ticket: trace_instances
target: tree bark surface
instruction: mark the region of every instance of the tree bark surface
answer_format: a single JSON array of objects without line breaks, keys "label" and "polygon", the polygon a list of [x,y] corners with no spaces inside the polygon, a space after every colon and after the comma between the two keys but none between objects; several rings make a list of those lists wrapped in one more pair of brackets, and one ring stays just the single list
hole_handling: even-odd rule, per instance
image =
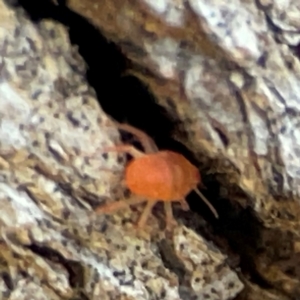
[{"label": "tree bark surface", "polygon": [[[160,229],[161,216],[151,216],[148,227],[142,232],[135,232],[133,225],[140,213],[141,207],[107,216],[95,216],[93,209],[99,204],[122,198],[124,189],[121,185],[124,164],[116,154],[100,155],[98,149],[121,142],[114,123],[99,106],[95,93],[85,80],[86,66],[75,48],[71,47],[66,28],[57,22],[46,20],[33,24],[22,10],[9,7],[1,0],[0,5],[0,221],[1,226],[0,261],[1,270],[0,284],[3,299],[202,299],[300,299],[300,221],[300,191],[299,66],[300,9],[298,1],[276,1],[166,0],[154,1],[84,0],[68,0],[68,7],[86,18],[110,40],[117,44],[132,63],[130,73],[145,82],[158,101],[179,125],[173,136],[193,152],[199,163],[221,186],[219,199],[232,206],[232,216],[228,217],[243,234],[239,236],[233,228],[228,246],[225,238],[218,240],[208,224],[199,216],[190,212],[180,215],[188,226],[178,225],[170,236]],[[235,268],[234,255],[250,265],[251,271]],[[220,223],[226,213],[220,210]],[[204,239],[198,232],[208,232]]]},{"label": "tree bark surface", "polygon": [[199,162],[203,163],[222,185],[220,197],[228,199],[242,209],[236,211],[250,211],[259,224],[259,233],[250,255],[256,274],[274,291],[274,299],[283,299],[284,295],[292,299],[300,298],[299,239],[300,162],[299,158],[300,140],[299,46],[300,10],[299,1],[241,1],[201,0],[175,1],[169,0],[153,1],[149,0],[125,1],[70,0],[68,4],[70,8],[89,19],[109,39],[115,42],[133,63],[132,73],[148,85],[158,101],[182,126],[174,136],[195,153]]},{"label": "tree bark surface", "polygon": [[[97,216],[92,212],[96,205],[122,198],[124,190],[120,183],[122,179],[124,164],[116,154],[102,155],[98,149],[120,143],[119,134],[114,124],[100,108],[94,91],[87,85],[85,77],[86,66],[75,48],[71,47],[66,28],[56,22],[48,20],[32,23],[22,9],[9,7],[0,0],[0,209],[1,238],[0,249],[0,277],[1,299],[123,299],[179,299],[232,299],[243,289],[244,285],[236,272],[229,266],[226,255],[215,245],[184,225],[178,225],[170,235],[160,229],[160,216],[151,216],[149,224],[144,231],[137,232],[133,224],[139,215],[141,207],[134,210],[128,209],[110,216]],[[208,225],[194,215],[195,222],[200,228]],[[191,219],[194,214],[188,213],[187,218]]]}]

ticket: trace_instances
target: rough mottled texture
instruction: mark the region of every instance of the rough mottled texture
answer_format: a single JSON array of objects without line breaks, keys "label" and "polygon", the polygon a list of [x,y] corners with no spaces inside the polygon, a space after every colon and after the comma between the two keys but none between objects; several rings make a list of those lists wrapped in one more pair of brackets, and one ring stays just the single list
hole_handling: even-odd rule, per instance
[{"label": "rough mottled texture", "polygon": [[[182,124],[182,131],[176,133],[176,137],[192,150],[211,171],[222,185],[221,196],[239,204],[244,208],[249,208],[262,223],[263,228],[252,255],[254,264],[259,275],[276,290],[296,299],[300,297],[299,255],[300,227],[299,217],[300,183],[300,165],[299,161],[300,139],[299,119],[300,69],[298,48],[291,49],[289,45],[297,46],[299,38],[299,1],[250,1],[232,0],[228,1],[214,0],[210,1],[198,0],[179,1],[161,0],[119,1],[69,0],[69,7],[87,18],[101,30],[104,35],[115,42],[134,63],[132,72],[150,87],[160,104],[166,108],[172,117]],[[279,244],[278,237],[283,238]]]},{"label": "rough mottled texture", "polygon": [[276,36],[285,44],[296,46],[299,44],[300,40],[299,27],[300,29],[300,5],[299,1],[295,0],[284,1],[280,0],[271,1],[269,0],[260,0],[259,3],[262,7],[267,16],[268,16],[277,30]]},{"label": "rough mottled texture", "polygon": [[[152,215],[150,225],[144,232],[137,232],[132,225],[139,214],[128,209],[112,216],[94,216],[93,207],[105,201],[114,201],[123,194],[120,182],[124,165],[118,161],[116,154],[111,154],[106,158],[97,153],[97,149],[117,143],[119,138],[116,128],[97,104],[94,91],[87,85],[84,77],[85,66],[75,49],[71,48],[65,28],[54,22],[46,21],[33,25],[22,12],[9,9],[0,1],[0,205],[1,240],[0,245],[0,281],[1,299],[108,299],[138,300],[151,299],[211,299],[226,300],[231,299],[242,290],[243,285],[235,273],[226,265],[226,257],[213,245],[184,226],[178,226],[170,237],[159,230],[158,218]],[[164,265],[163,255],[168,258],[169,267]],[[181,266],[179,273],[175,273],[177,263]]]}]

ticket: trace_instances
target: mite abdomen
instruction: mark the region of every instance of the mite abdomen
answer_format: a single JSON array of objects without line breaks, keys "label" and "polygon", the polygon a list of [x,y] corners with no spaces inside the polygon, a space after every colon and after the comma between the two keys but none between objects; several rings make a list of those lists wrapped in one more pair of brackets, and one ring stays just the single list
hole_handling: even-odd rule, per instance
[{"label": "mite abdomen", "polygon": [[198,170],[182,155],[171,151],[161,151],[159,152],[140,157],[133,160],[127,166],[125,175],[128,188],[135,194],[149,199],[167,201],[175,201],[183,198],[198,184],[200,177]]}]

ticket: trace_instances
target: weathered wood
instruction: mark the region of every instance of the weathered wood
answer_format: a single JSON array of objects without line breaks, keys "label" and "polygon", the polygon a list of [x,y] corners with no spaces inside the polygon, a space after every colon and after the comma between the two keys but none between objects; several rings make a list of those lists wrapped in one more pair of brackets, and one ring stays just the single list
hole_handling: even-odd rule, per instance
[{"label": "weathered wood", "polygon": [[135,65],[132,72],[149,86],[156,98],[182,126],[181,132],[176,132],[176,137],[193,151],[222,185],[220,198],[226,198],[251,211],[262,226],[256,239],[256,245],[251,245],[252,260],[258,274],[275,289],[297,300],[300,296],[299,281],[299,233],[300,167],[299,152],[300,146],[299,115],[299,76],[300,72],[298,54],[300,9],[297,1],[245,1],[235,0],[227,1],[215,0],[209,1],[199,0],[179,1],[165,0],[155,1],[69,0],[68,4],[70,8],[87,18],[101,30],[104,35],[115,42]]},{"label": "weathered wood", "polygon": [[[94,91],[87,84],[85,78],[85,65],[75,49],[70,46],[66,29],[58,23],[47,20],[33,25],[21,9],[10,9],[0,0],[0,198],[0,222],[1,226],[0,261],[0,282],[2,299],[171,299],[232,299],[242,290],[243,284],[226,262],[226,256],[214,245],[183,225],[178,226],[170,237],[160,230],[159,217],[152,216],[148,226],[144,232],[135,232],[133,225],[139,213],[129,210],[110,216],[94,216],[93,211],[94,206],[105,201],[114,201],[125,192],[121,184],[123,165],[114,153],[106,158],[101,155],[91,158],[99,148],[119,143],[119,136],[113,123],[104,113],[97,103]],[[202,227],[207,226],[204,222],[196,221]]]}]

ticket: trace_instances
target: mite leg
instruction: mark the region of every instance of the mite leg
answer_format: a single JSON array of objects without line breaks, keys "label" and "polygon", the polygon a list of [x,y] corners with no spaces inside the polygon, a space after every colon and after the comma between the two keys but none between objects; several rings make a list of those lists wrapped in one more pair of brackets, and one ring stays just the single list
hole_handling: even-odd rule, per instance
[{"label": "mite leg", "polygon": [[[90,159],[91,157],[94,158],[98,156],[100,154],[98,153],[115,152],[127,153],[129,154],[135,158],[140,157],[145,155],[146,154],[141,151],[140,151],[133,146],[131,145],[126,144],[124,145],[119,145],[104,147],[95,151],[98,152],[92,155],[90,153],[88,156]],[[112,170],[109,170],[102,168],[102,170],[110,171]],[[84,154],[84,152],[81,153]]]},{"label": "mite leg", "polygon": [[128,208],[130,205],[137,204],[147,201],[145,199],[141,198],[132,198],[130,199],[117,201],[103,205],[98,206],[95,210],[96,213],[99,214],[109,214],[119,210]]},{"label": "mite leg", "polygon": [[183,198],[179,200],[179,201],[181,205],[181,209],[185,211],[188,211],[190,209],[188,204],[185,199],[186,198]]},{"label": "mite leg", "polygon": [[171,230],[173,226],[177,224],[177,223],[173,216],[172,206],[171,202],[164,202],[164,206],[166,215],[166,230]]},{"label": "mite leg", "polygon": [[106,147],[103,148],[102,147],[101,152],[124,152],[129,154],[135,158],[140,157],[145,155],[146,154],[136,149],[134,146],[130,145],[116,145],[118,146]]},{"label": "mite leg", "polygon": [[126,124],[119,124],[118,122],[117,127],[120,129],[128,132],[136,136],[140,141],[146,153],[153,153],[158,151],[158,149],[155,143],[152,138],[142,131],[130,125]]},{"label": "mite leg", "polygon": [[156,201],[148,201],[146,207],[144,209],[142,214],[139,219],[137,226],[138,228],[142,228],[144,227],[149,216],[152,212],[152,210],[153,206],[158,202]]},{"label": "mite leg", "polygon": [[210,209],[216,218],[218,218],[219,217],[217,212],[215,208],[212,205],[205,197],[196,187],[194,190],[201,198],[206,204]]}]

